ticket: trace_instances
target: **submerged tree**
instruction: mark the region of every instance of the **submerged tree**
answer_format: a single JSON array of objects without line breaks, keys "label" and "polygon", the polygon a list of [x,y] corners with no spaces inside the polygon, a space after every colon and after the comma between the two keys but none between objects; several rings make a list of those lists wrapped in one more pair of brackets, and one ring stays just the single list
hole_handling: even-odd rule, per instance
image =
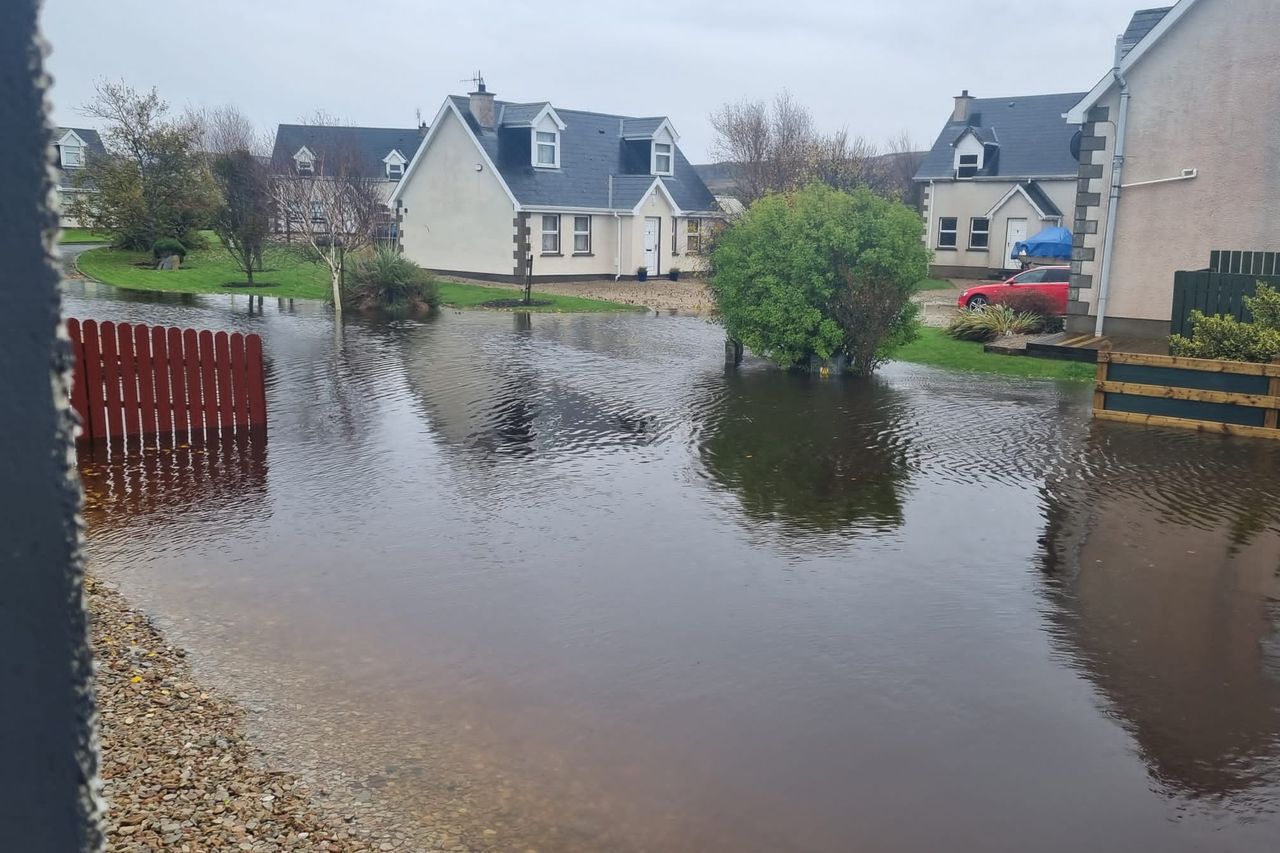
[{"label": "submerged tree", "polygon": [[141,94],[123,83],[99,82],[94,98],[82,110],[101,124],[107,154],[89,158],[78,181],[96,192],[78,194],[68,212],[93,230],[114,234],[118,246],[149,251],[157,238],[172,237],[189,246],[200,243],[198,231],[208,226],[220,199],[206,160],[198,150],[199,126],[187,118],[169,119],[168,106],[154,90]]},{"label": "submerged tree", "polygon": [[850,370],[865,376],[886,360],[893,348],[914,338],[916,310],[910,298],[917,284],[927,276],[929,253],[922,242],[923,226],[918,215],[902,204],[879,197],[864,188],[850,194],[814,184],[794,193],[762,197],[719,237],[714,254],[712,287],[723,323],[730,337],[784,366],[799,365],[811,357],[848,356]]}]

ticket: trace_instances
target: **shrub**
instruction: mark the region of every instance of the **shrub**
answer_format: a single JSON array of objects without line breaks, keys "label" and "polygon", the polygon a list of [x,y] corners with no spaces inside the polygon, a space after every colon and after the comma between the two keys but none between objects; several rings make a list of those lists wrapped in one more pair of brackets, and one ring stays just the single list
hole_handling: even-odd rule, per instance
[{"label": "shrub", "polygon": [[[1223,315],[1207,316],[1199,311],[1192,311],[1192,337],[1173,335],[1169,340],[1170,352],[1173,356],[1253,362],[1268,362],[1280,354],[1280,329],[1257,322],[1243,323],[1232,317]],[[1268,312],[1271,308],[1270,295],[1264,295],[1263,314],[1269,318]]]},{"label": "shrub", "polygon": [[187,253],[187,247],[180,241],[175,238],[169,237],[165,237],[156,240],[152,245],[152,252],[153,256],[156,260],[175,255],[184,260]]},{"label": "shrub", "polygon": [[1280,330],[1280,294],[1272,286],[1260,280],[1257,285],[1256,294],[1252,297],[1245,297],[1243,301],[1246,308],[1251,314],[1253,323],[1272,329]]},{"label": "shrub", "polygon": [[395,314],[423,313],[438,308],[439,296],[437,283],[425,270],[393,249],[378,247],[373,253],[361,258],[347,269],[342,301],[360,310],[385,312]]},{"label": "shrub", "polygon": [[881,198],[864,189],[849,194],[816,184],[790,194],[765,196],[718,236],[712,258],[712,286],[722,322],[730,338],[751,348],[755,353],[787,366],[805,363],[812,355],[825,359],[844,353],[854,373],[869,374],[897,345],[913,338],[915,312],[909,303],[916,283],[926,277],[930,252],[923,246],[923,225],[918,215],[904,205]]},{"label": "shrub", "polygon": [[1016,312],[1034,314],[1040,317],[1042,321],[1039,331],[1050,332],[1061,331],[1064,324],[1054,299],[1042,292],[1026,289],[1015,288],[1008,288],[1010,292],[1001,296],[997,301]]},{"label": "shrub", "polygon": [[1034,313],[1015,310],[1007,304],[990,304],[978,309],[961,311],[946,328],[946,333],[954,339],[987,342],[1006,335],[1035,333],[1043,330],[1046,322],[1046,318]]}]

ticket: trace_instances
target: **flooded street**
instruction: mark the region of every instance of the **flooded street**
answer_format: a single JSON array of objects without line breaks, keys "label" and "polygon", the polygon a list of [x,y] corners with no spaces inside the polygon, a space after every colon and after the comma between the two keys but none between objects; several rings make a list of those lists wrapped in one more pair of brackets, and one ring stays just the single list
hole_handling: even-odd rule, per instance
[{"label": "flooded street", "polygon": [[754,364],[725,373],[722,330],[698,317],[452,312],[422,323],[335,325],[318,303],[132,294],[78,281],[67,285],[66,316],[261,333],[268,362],[269,439],[82,455],[89,567],[149,613],[190,655],[197,674],[248,707],[251,734],[290,765],[378,805],[428,836],[500,851],[1275,851],[1280,824],[1280,446],[1089,422],[1089,385],[1009,380],[893,363],[871,381],[819,381]]}]

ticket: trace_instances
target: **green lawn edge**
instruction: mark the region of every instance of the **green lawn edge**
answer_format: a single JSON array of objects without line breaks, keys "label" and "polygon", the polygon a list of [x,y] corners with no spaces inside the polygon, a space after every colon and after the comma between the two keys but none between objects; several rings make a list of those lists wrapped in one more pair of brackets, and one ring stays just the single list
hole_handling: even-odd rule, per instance
[{"label": "green lawn edge", "polygon": [[63,228],[59,234],[58,243],[63,245],[101,243],[111,243],[112,235],[97,233],[85,228]]},{"label": "green lawn edge", "polygon": [[[189,253],[180,270],[162,271],[136,265],[151,261],[147,253],[105,248],[91,249],[79,255],[76,262],[80,271],[89,278],[120,288],[156,292],[210,294],[246,294],[277,297],[328,300],[331,291],[327,269],[315,263],[293,260],[282,254],[273,259],[269,256],[266,270],[255,276],[271,286],[227,287],[226,282],[243,280],[243,275],[224,251],[214,246]],[[487,310],[525,310],[542,313],[634,312],[648,310],[639,306],[581,297],[547,294],[534,291],[533,298],[550,304],[523,308]],[[441,280],[439,285],[442,304],[458,308],[484,308],[483,303],[495,300],[519,298],[519,291]]]},{"label": "green lawn edge", "polygon": [[916,292],[951,290],[955,289],[953,284],[949,281],[944,279],[927,278],[916,285]]},{"label": "green lawn edge", "polygon": [[952,339],[941,329],[923,327],[917,340],[898,349],[893,354],[893,360],[971,373],[981,373],[1018,378],[1043,379],[1083,382],[1092,380],[1097,372],[1094,364],[1019,356],[1002,355],[984,352],[982,343]]}]

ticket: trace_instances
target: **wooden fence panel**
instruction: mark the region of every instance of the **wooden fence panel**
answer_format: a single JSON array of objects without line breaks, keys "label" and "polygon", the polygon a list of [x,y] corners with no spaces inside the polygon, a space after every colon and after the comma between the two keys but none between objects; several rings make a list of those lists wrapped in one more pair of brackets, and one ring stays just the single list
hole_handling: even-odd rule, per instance
[{"label": "wooden fence panel", "polygon": [[202,440],[214,434],[264,428],[267,424],[262,344],[259,336],[236,333],[201,331],[69,319],[66,326],[73,360],[71,403],[81,419],[82,438],[124,440],[139,436],[171,435],[189,441]]},{"label": "wooden fence panel", "polygon": [[1099,353],[1093,412],[1094,418],[1158,426],[1168,426],[1255,437],[1280,438],[1280,429],[1276,428],[1280,403],[1280,360],[1267,364],[1198,359],[1103,351]]},{"label": "wooden fence panel", "polygon": [[[1255,295],[1259,281],[1267,282],[1280,290],[1280,275],[1222,273],[1203,270],[1199,271],[1180,271],[1175,273],[1171,327],[1171,333],[1189,336],[1191,332],[1191,314],[1196,309],[1209,316],[1219,314],[1233,317],[1246,323],[1252,319],[1243,299]],[[1224,265],[1231,263],[1230,258],[1222,261]]]}]

